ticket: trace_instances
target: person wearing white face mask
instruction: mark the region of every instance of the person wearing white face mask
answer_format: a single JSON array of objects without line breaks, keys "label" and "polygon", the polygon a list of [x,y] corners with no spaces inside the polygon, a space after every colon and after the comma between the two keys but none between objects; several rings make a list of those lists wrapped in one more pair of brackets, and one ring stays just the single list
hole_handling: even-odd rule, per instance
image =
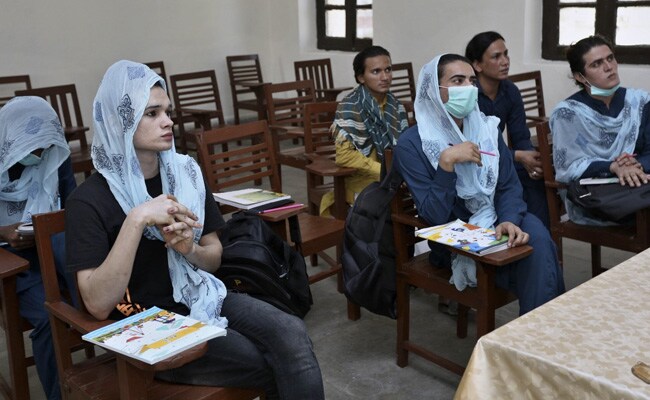
[{"label": "person wearing white face mask", "polygon": [[[602,36],[595,35],[582,39],[569,47],[567,55],[573,78],[581,90],[559,103],[553,111],[550,119],[557,181],[568,183],[578,179],[593,177],[617,177],[621,185],[640,186],[648,183],[647,174],[650,170],[650,93],[643,90],[621,87],[617,62],[610,42]],[[593,215],[565,199],[569,219],[576,223],[591,225],[609,225],[614,223]]]},{"label": "person wearing white face mask", "polygon": [[[40,270],[40,266],[33,235],[20,234],[16,231],[20,224],[30,222],[33,214],[58,210],[64,206],[66,198],[76,186],[70,158],[70,152],[59,119],[49,103],[39,97],[26,96],[13,98],[0,111],[0,210],[0,241],[7,243],[4,248],[30,261],[30,269],[17,276],[17,293],[20,313],[34,328],[30,334],[36,368],[46,396],[49,400],[61,398],[56,363],[48,314],[44,307],[45,295]],[[72,289],[73,280],[63,272],[65,260],[63,234],[52,237],[52,242],[56,264],[62,279],[62,285]]]},{"label": "person wearing white face mask", "polygon": [[[419,75],[415,105],[418,124],[405,131],[401,136],[395,149],[395,167],[405,180],[414,199],[419,215],[431,225],[439,225],[459,218],[479,226],[495,228],[498,236],[508,235],[508,246],[532,245],[535,254],[497,271],[497,285],[517,293],[520,305],[520,314],[524,314],[564,292],[564,284],[554,245],[547,230],[538,218],[528,212],[522,197],[522,189],[516,174],[511,154],[502,138],[498,127],[499,121],[497,117],[487,117],[479,111],[477,100],[476,75],[468,59],[459,55],[445,53],[425,65]],[[451,282],[460,290],[476,285],[475,265],[470,259],[460,256],[452,257],[447,247],[429,242],[431,248],[430,259],[435,266],[451,268],[453,273]]]}]

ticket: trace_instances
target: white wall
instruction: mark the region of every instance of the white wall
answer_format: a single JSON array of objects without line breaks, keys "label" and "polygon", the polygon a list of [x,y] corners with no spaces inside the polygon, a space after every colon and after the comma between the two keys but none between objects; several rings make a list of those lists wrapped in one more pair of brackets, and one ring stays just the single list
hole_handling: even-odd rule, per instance
[{"label": "white wall", "polygon": [[[79,94],[85,125],[91,125],[91,105],[100,80],[108,66],[121,58],[144,62],[163,60],[168,75],[216,68],[222,99],[227,115],[231,115],[231,101],[225,57],[229,55],[259,53],[262,60],[270,58],[269,15],[270,2],[266,0],[186,0],[182,1],[160,0],[112,0],[108,1],[88,0],[0,0],[0,53],[2,57],[0,64],[0,76],[22,74],[30,74],[34,87],[75,83]],[[272,74],[262,64],[263,74]]]},{"label": "white wall", "polygon": [[[412,61],[417,80],[420,68],[438,54],[444,52],[464,53],[466,44],[473,35],[481,31],[494,30],[502,34],[506,39],[511,57],[511,74],[538,69],[542,71],[546,107],[548,114],[556,104],[577,90],[569,76],[571,72],[566,61],[550,61],[541,59],[542,21],[542,0],[490,0],[486,1],[466,0],[408,0],[404,1],[386,0],[375,0],[373,5],[374,43],[386,47],[391,53],[393,62]],[[341,86],[354,84],[351,64],[354,54],[316,50],[315,40],[308,41],[315,36],[315,8],[313,0],[271,0],[274,5],[271,10],[271,30],[274,41],[284,42],[285,48],[274,48],[274,54],[284,61],[276,76],[288,79],[293,76],[292,60],[326,57],[332,57],[335,85]],[[647,78],[650,69],[650,65],[621,65],[619,69],[622,85],[650,90],[650,82]],[[312,18],[308,22],[298,16]],[[295,35],[300,36],[297,47]],[[297,5],[299,10],[289,11]],[[292,39],[284,38],[288,33]]]},{"label": "white wall", "polygon": [[[352,70],[353,53],[317,50],[315,40],[315,0],[112,0],[108,1],[90,0],[0,0],[0,75],[30,74],[35,87],[71,83],[77,84],[86,125],[91,125],[91,103],[101,77],[108,66],[118,59],[126,58],[145,62],[163,60],[169,74],[216,68],[226,118],[232,117],[231,99],[225,62],[226,55],[259,53],[265,80],[279,82],[294,79],[293,61],[325,57],[332,58],[335,84],[339,86],[355,85]],[[506,37],[511,56],[511,73],[540,69],[543,75],[546,105],[549,112],[556,103],[575,91],[566,62],[541,60],[541,26],[542,0],[453,0],[374,0],[374,42],[390,50],[394,62],[413,61],[416,76],[422,66],[440,52],[463,52],[467,42],[476,32],[494,29]],[[623,85],[650,89],[650,82],[646,77],[650,69],[648,65],[639,66],[621,65],[620,70]]]}]

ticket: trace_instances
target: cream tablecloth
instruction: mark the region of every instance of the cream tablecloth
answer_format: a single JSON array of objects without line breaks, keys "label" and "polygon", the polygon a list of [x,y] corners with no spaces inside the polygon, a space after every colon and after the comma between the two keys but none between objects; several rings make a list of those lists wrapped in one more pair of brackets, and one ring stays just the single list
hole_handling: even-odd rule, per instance
[{"label": "cream tablecloth", "polygon": [[650,399],[650,386],[631,374],[631,367],[638,361],[650,362],[650,250],[646,250],[597,277],[592,279],[550,302],[482,337],[477,343],[454,399]]}]

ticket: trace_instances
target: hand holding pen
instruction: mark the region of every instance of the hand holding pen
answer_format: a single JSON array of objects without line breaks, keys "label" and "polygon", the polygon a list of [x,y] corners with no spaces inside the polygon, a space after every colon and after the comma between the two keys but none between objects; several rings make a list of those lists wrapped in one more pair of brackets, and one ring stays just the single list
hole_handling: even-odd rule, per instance
[{"label": "hand holding pen", "polygon": [[449,144],[450,147],[446,149],[441,153],[439,161],[439,166],[445,170],[445,171],[452,172],[456,163],[470,162],[482,166],[482,163],[480,150],[476,144],[468,141],[457,144],[458,145]]}]

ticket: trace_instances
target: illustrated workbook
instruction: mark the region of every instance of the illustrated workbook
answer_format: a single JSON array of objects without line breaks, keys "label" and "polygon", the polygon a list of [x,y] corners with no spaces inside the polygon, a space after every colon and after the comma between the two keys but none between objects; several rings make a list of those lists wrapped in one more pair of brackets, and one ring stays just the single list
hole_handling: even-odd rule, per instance
[{"label": "illustrated workbook", "polygon": [[480,256],[503,250],[507,248],[508,237],[503,234],[499,240],[496,239],[496,234],[494,230],[470,224],[458,219],[446,224],[420,229],[415,232],[417,236],[449,246],[457,248]]},{"label": "illustrated workbook", "polygon": [[194,319],[161,309],[157,307],[153,307],[147,310],[111,324],[82,336],[83,339],[112,351],[129,356],[150,364],[158,362],[215,337],[226,335],[226,330],[212,325],[208,325]]}]

